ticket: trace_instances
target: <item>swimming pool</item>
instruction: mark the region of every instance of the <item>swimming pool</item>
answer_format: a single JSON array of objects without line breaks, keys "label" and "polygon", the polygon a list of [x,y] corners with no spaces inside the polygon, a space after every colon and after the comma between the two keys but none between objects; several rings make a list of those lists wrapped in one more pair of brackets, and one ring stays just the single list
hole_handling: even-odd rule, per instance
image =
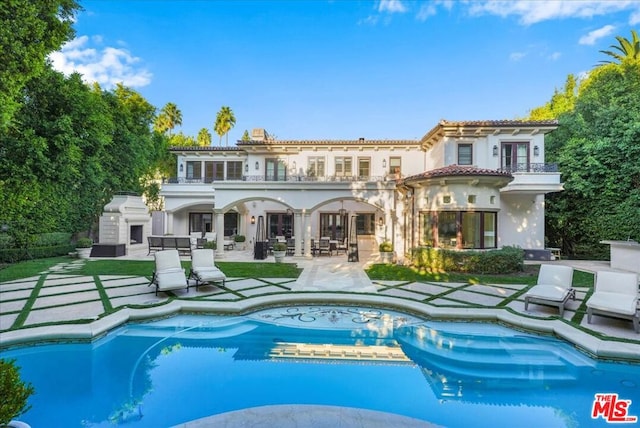
[{"label": "swimming pool", "polygon": [[596,419],[591,418],[596,394],[617,394],[618,400],[630,400],[627,416],[640,416],[640,365],[594,361],[562,341],[520,332],[497,325],[430,321],[393,311],[366,308],[325,306],[300,306],[265,310],[242,316],[182,315],[146,323],[128,324],[91,343],[55,344],[17,348],[0,353],[0,358],[16,358],[23,379],[33,384],[37,393],[30,398],[31,410],[19,418],[35,427],[105,427],[123,424],[129,427],[167,427],[204,417],[248,408],[286,404],[338,406],[394,413],[448,427],[517,426],[607,426],[608,407],[599,404]]}]

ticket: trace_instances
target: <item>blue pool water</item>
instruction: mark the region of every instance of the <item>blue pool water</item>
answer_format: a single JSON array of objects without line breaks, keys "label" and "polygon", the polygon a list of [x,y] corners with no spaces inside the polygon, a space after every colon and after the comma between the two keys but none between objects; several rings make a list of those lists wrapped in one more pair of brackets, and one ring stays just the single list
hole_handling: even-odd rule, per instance
[{"label": "blue pool water", "polygon": [[199,418],[252,407],[283,404],[309,404],[351,407],[405,415],[448,427],[554,427],[609,426],[603,417],[591,418],[595,393],[617,393],[620,400],[631,400],[627,415],[640,417],[640,365],[595,361],[560,340],[518,332],[498,325],[431,321],[391,311],[350,307],[300,306],[265,310],[245,316],[182,315],[152,322],[124,325],[91,344],[55,344],[12,349],[0,353],[0,358],[16,358],[23,379],[33,384],[37,393],[30,398],[31,410],[19,418],[34,427],[168,427]]}]

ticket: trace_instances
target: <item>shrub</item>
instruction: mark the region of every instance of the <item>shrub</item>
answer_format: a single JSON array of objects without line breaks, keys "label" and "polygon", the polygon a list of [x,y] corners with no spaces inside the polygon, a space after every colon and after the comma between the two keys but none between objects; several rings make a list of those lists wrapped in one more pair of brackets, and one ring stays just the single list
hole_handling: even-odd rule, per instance
[{"label": "shrub", "polygon": [[273,245],[273,251],[285,251],[287,250],[287,246],[286,244],[281,242],[278,242]]},{"label": "shrub", "polygon": [[20,377],[19,369],[15,364],[15,360],[6,360],[0,359],[0,391],[2,391],[2,400],[0,400],[0,426],[5,426],[13,419],[19,416],[29,410],[31,406],[26,405],[29,397],[35,391],[32,385],[22,381]]},{"label": "shrub", "polygon": [[91,248],[93,244],[93,240],[90,238],[79,238],[76,242],[76,248]]},{"label": "shrub", "polygon": [[204,244],[204,248],[209,249],[217,250],[217,242],[215,241],[208,241]]},{"label": "shrub", "polygon": [[488,274],[501,274],[523,270],[524,254],[524,250],[513,247],[503,247],[502,249],[482,251],[464,251],[448,250],[429,247],[421,247],[411,250],[411,263],[418,268],[426,270],[430,272],[454,272]]},{"label": "shrub", "polygon": [[240,243],[245,242],[246,238],[244,235],[235,235],[234,240],[236,242]]},{"label": "shrub", "polygon": [[379,251],[382,252],[393,252],[394,250],[393,245],[390,241],[386,240],[379,244]]}]

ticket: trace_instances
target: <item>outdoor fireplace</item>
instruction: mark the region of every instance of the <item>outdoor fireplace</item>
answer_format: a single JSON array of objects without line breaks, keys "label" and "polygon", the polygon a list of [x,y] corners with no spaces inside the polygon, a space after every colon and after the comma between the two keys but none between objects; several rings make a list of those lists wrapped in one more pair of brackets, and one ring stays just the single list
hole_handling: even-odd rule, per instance
[{"label": "outdoor fireplace", "polygon": [[129,194],[116,194],[111,201],[105,207],[99,223],[99,243],[94,245],[91,256],[114,257],[129,254],[132,248],[145,245],[146,239],[151,233],[151,218],[148,208],[144,203],[141,196]]}]

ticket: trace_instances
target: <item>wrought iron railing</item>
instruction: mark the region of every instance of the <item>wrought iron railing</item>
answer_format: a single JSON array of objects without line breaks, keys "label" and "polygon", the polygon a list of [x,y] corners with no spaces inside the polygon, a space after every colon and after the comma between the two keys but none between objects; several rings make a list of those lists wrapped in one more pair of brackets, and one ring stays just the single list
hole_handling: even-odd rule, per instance
[{"label": "wrought iron railing", "polygon": [[558,167],[557,163],[529,163],[527,164],[523,163],[500,168],[500,171],[504,172],[513,173],[533,173],[554,172],[558,172]]},{"label": "wrought iron railing", "polygon": [[335,182],[374,182],[385,181],[388,179],[384,176],[315,176],[289,175],[285,177],[266,177],[263,175],[243,175],[242,177],[236,178],[216,179],[211,177],[199,178],[176,177],[164,178],[162,183],[181,184],[198,184],[218,182],[237,182],[241,181],[248,182]]}]

